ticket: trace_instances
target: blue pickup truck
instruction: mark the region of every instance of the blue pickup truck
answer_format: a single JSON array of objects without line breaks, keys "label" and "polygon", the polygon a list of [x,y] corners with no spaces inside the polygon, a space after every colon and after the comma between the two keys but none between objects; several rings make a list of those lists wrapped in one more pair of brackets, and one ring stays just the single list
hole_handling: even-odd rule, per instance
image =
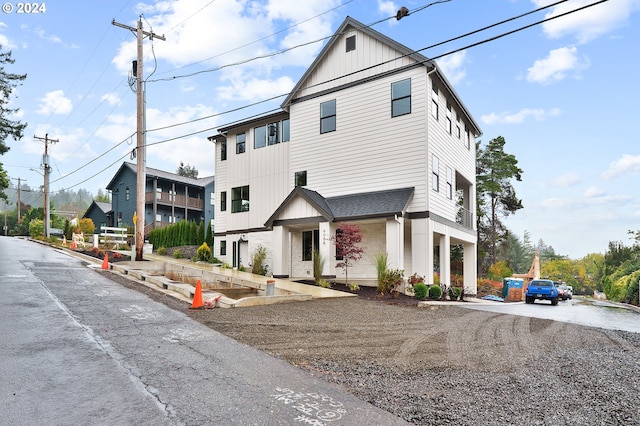
[{"label": "blue pickup truck", "polygon": [[536,299],[545,300],[550,300],[552,305],[558,305],[559,294],[558,289],[555,285],[554,281],[545,279],[533,279],[528,286],[525,295],[525,302],[528,304],[533,304]]}]

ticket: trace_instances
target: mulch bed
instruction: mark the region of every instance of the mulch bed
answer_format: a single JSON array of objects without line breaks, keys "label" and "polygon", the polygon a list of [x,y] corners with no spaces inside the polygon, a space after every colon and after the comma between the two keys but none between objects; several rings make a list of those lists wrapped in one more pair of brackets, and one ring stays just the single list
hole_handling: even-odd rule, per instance
[{"label": "mulch bed", "polygon": [[74,251],[102,260],[104,259],[105,255],[108,255],[108,262],[114,263],[124,261],[130,261],[131,259],[130,255],[125,255],[119,252],[110,250],[102,250],[93,248],[91,249],[75,249]]}]

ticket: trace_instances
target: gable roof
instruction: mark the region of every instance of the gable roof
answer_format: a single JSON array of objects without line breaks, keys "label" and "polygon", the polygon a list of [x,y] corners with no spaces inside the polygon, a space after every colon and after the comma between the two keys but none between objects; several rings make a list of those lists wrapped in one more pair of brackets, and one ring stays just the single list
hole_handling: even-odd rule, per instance
[{"label": "gable roof", "polygon": [[106,215],[110,212],[112,211],[112,205],[111,203],[101,202],[93,200],[91,204],[84,213],[83,218],[89,217],[92,213],[96,209],[100,211],[104,214]]},{"label": "gable roof", "polygon": [[[179,175],[175,173],[168,172],[154,168],[146,167],[145,170],[147,177],[156,177],[161,179],[185,184],[195,186],[204,187],[215,181],[215,176],[212,176],[200,178],[193,178]],[[111,188],[117,176],[119,176],[124,169],[128,169],[137,175],[137,165],[129,162],[123,162],[123,163],[107,186],[107,188]]]},{"label": "gable roof", "polygon": [[[411,58],[417,62],[411,66],[421,65],[427,68],[430,73],[433,70],[444,86],[449,91],[463,113],[474,128],[474,132],[476,136],[480,136],[482,132],[479,126],[473,118],[435,61],[400,43],[348,16],[347,16],[340,26],[299,80],[280,106],[283,110],[288,111],[288,107],[294,102],[297,94],[319,65],[339,41],[341,36],[351,28],[361,32],[370,37],[386,45],[399,52],[401,56],[405,56]],[[397,69],[405,68],[405,66]]]},{"label": "gable roof", "polygon": [[295,187],[267,221],[264,225],[271,228],[279,216],[295,197],[301,197],[317,210],[324,219],[329,222],[336,222],[350,220],[359,220],[388,217],[396,215],[402,216],[406,210],[414,191],[413,187],[346,195],[326,198],[317,192],[303,187]]}]

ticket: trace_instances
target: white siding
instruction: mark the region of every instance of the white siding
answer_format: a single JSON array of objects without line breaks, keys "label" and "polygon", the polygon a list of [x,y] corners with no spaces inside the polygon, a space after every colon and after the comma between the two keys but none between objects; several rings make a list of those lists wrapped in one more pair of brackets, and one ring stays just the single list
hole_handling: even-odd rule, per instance
[{"label": "white siding", "polygon": [[[416,186],[411,210],[426,210],[427,159],[426,125],[426,80],[424,68],[419,68],[293,105],[291,109],[291,131],[292,135],[291,156],[291,170],[307,170],[307,186],[326,197],[355,193]],[[391,83],[411,77],[412,101],[412,113],[402,116],[391,118]],[[336,99],[337,131],[319,134],[319,118],[320,102]]]},{"label": "white siding", "polygon": [[[415,63],[415,60],[405,56],[389,46],[356,30],[352,29],[341,35],[334,47],[317,65],[296,95],[298,97],[317,92],[334,87],[339,86],[390,70]],[[356,35],[356,47],[354,51],[346,52],[345,46],[346,38]],[[382,65],[372,67],[378,64]]]}]

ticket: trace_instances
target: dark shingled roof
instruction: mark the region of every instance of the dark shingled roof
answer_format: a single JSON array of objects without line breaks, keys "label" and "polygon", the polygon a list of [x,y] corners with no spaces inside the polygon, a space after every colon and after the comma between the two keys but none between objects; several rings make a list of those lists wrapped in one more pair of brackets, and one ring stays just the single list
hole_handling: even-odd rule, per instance
[{"label": "dark shingled roof", "polygon": [[336,220],[353,219],[371,217],[384,217],[391,216],[396,214],[400,215],[404,212],[413,193],[414,188],[404,188],[398,189],[340,196],[327,198],[326,200]]},{"label": "dark shingled roof", "polygon": [[297,196],[301,196],[318,211],[323,218],[330,222],[350,220],[360,220],[373,218],[390,217],[394,215],[402,215],[406,209],[414,191],[413,187],[346,195],[326,198],[317,192],[303,187],[295,187],[264,225],[271,227],[278,216],[291,201]]}]

